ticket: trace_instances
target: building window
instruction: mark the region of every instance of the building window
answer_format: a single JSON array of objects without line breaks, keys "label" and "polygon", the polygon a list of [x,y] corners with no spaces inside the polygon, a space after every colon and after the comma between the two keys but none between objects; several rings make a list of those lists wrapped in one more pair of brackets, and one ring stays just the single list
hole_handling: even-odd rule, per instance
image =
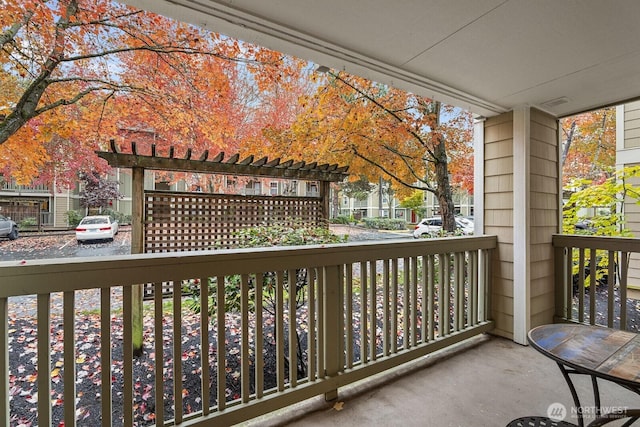
[{"label": "building window", "polygon": [[274,196],[277,195],[278,195],[278,182],[271,182],[270,185],[270,195]]},{"label": "building window", "polygon": [[318,196],[319,194],[318,183],[316,182],[307,182],[307,192],[307,196]]},{"label": "building window", "polygon": [[261,183],[258,181],[250,181],[246,184],[245,191],[246,189],[246,194],[255,195],[260,195],[261,193]]}]

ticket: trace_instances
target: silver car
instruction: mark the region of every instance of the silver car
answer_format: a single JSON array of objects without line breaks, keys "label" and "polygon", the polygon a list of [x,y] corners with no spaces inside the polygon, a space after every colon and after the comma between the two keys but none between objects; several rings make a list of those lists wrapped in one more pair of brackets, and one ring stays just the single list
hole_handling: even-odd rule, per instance
[{"label": "silver car", "polygon": [[4,216],[0,215],[0,237],[6,237],[10,240],[14,240],[18,238],[18,227],[16,223],[9,218]]}]

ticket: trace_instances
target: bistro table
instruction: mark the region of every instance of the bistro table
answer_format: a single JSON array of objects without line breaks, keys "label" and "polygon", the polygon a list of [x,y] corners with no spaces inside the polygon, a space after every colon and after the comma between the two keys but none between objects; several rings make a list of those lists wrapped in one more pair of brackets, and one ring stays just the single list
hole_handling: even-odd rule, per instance
[{"label": "bistro table", "polygon": [[[551,324],[537,327],[531,330],[528,335],[528,341],[532,347],[546,356],[556,361],[570,389],[578,415],[578,422],[580,427],[584,426],[584,411],[570,375],[590,375],[593,388],[596,418],[591,425],[601,425],[604,418],[612,418],[611,414],[603,414],[597,379],[607,380],[626,388],[640,395],[640,334],[603,327],[578,324]],[[625,414],[618,414],[618,418],[632,416],[627,425],[638,419],[639,410],[627,410]]]}]

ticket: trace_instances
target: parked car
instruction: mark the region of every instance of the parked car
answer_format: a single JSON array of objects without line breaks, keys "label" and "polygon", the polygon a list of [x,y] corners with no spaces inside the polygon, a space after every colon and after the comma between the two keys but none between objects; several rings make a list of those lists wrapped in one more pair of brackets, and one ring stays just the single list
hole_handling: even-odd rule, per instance
[{"label": "parked car", "polygon": [[76,234],[76,238],[79,244],[85,241],[94,240],[113,240],[119,229],[118,222],[108,215],[96,215],[94,216],[87,216],[82,219],[75,230]]},{"label": "parked car", "polygon": [[[415,227],[413,233],[414,238],[418,238],[429,235],[431,236],[436,235],[442,230],[442,218],[438,216],[436,217],[426,218],[420,221]],[[474,228],[473,222],[465,218],[459,217],[455,217],[456,224],[456,228],[465,235],[473,234]]]},{"label": "parked car", "polygon": [[6,237],[10,240],[14,240],[18,238],[18,225],[8,217],[3,217],[5,216],[0,215],[0,237]]}]

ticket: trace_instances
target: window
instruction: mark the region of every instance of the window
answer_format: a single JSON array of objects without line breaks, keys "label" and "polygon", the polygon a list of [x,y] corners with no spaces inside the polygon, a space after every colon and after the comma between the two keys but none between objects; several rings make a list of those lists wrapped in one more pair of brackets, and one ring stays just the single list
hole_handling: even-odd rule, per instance
[{"label": "window", "polygon": [[318,196],[319,194],[318,183],[316,182],[307,182],[307,196]]},{"label": "window", "polygon": [[275,196],[273,195],[278,195],[278,182],[271,182],[270,185],[270,195]]}]

